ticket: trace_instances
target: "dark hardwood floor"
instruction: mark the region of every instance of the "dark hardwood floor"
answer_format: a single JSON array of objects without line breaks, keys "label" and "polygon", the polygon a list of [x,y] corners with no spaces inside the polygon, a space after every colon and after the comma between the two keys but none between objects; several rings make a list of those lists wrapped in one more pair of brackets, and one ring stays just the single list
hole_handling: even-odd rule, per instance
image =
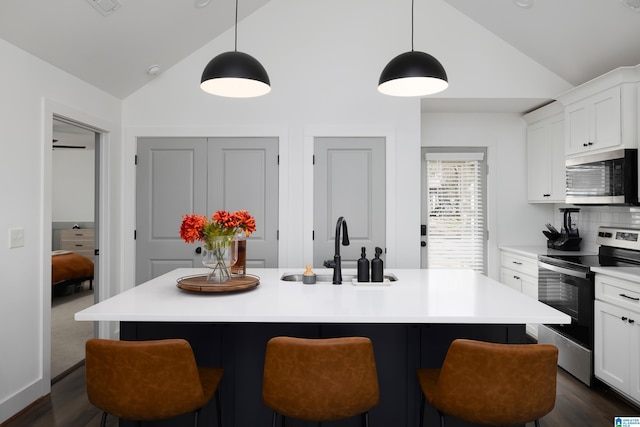
[{"label": "dark hardwood floor", "polygon": [[[556,406],[552,412],[540,420],[541,427],[601,426],[609,427],[614,425],[614,416],[640,416],[640,408],[634,406],[622,399],[616,394],[603,386],[589,388],[559,368]],[[99,427],[101,413],[90,404],[86,396],[84,377],[84,364],[79,367],[53,385],[51,394],[40,400],[14,418],[2,424],[3,427]],[[118,424],[115,418],[109,416],[107,426],[112,427]]]}]

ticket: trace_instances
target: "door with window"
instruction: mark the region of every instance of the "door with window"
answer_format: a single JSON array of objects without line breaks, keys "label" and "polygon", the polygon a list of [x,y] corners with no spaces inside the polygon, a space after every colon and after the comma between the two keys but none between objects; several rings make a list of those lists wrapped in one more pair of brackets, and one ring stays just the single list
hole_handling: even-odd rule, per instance
[{"label": "door with window", "polygon": [[247,269],[262,267],[277,267],[278,181],[278,139],[266,137],[190,138],[138,138],[136,221],[136,280],[138,284],[177,268],[202,267],[201,256],[197,250],[201,243],[187,244],[178,236],[182,215],[193,213],[211,217],[216,210],[247,210],[255,217],[257,229],[247,240]]},{"label": "door with window", "polygon": [[421,268],[449,268],[472,269],[486,274],[487,231],[486,225],[486,148],[482,147],[454,148],[448,147],[423,147],[422,186],[421,200],[422,204],[422,237]]}]

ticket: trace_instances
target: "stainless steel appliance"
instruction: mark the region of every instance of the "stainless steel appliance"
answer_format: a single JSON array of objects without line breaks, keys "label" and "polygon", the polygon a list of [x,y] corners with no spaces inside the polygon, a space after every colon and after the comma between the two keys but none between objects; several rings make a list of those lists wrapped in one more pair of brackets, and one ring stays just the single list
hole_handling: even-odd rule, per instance
[{"label": "stainless steel appliance", "polygon": [[600,266],[640,266],[640,230],[600,226],[595,242],[600,245],[597,255],[567,254],[539,255],[538,260],[538,300],[571,316],[571,323],[562,325],[540,325],[538,331],[538,342],[555,344],[559,349],[559,365],[587,385],[591,385],[593,378],[594,302],[594,274],[590,268]]},{"label": "stainless steel appliance", "polygon": [[637,149],[621,149],[602,153],[567,159],[565,163],[566,167],[566,203],[577,204],[594,204],[609,205],[613,204],[628,205],[638,204],[638,170]]}]

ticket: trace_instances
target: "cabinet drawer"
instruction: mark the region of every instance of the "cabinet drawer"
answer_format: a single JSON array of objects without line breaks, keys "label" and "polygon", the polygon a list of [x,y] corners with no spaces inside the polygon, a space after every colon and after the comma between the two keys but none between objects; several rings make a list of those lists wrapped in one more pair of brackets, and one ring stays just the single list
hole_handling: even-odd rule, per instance
[{"label": "cabinet drawer", "polygon": [[503,267],[501,270],[501,283],[510,287],[518,292],[522,293],[522,283],[518,275],[519,274],[517,271],[507,268]]},{"label": "cabinet drawer", "polygon": [[596,273],[595,278],[595,295],[596,299],[614,304],[621,307],[635,311],[640,313],[640,283]]},{"label": "cabinet drawer", "polygon": [[65,229],[60,231],[60,249],[70,251],[84,256],[94,261],[94,252],[95,229]]},{"label": "cabinet drawer", "polygon": [[507,252],[502,252],[501,259],[501,266],[504,267],[515,270],[521,273],[526,274],[532,277],[537,281],[538,274],[537,259],[527,257]]},{"label": "cabinet drawer", "polygon": [[95,233],[93,229],[66,229],[60,231],[60,235],[61,243],[67,241],[74,241],[91,242],[92,245],[95,238]]},{"label": "cabinet drawer", "polygon": [[69,241],[62,241],[60,246],[61,250],[71,251],[75,252],[86,251],[93,251],[93,242]]}]

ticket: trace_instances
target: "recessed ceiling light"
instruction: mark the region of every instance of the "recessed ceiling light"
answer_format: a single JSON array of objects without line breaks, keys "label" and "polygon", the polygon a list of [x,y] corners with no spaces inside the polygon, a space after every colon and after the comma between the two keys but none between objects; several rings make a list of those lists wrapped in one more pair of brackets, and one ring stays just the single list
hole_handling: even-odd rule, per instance
[{"label": "recessed ceiling light", "polygon": [[120,4],[118,0],[87,0],[95,9],[103,15],[106,16],[110,15],[114,11],[120,7]]},{"label": "recessed ceiling light", "polygon": [[534,0],[513,0],[514,4],[522,8],[529,8],[533,7],[534,3]]},{"label": "recessed ceiling light", "polygon": [[153,76],[154,76],[158,75],[160,71],[160,67],[157,65],[153,65],[149,67],[148,67],[146,71],[148,75]]},{"label": "recessed ceiling light", "polygon": [[194,5],[197,8],[201,8],[207,6],[210,2],[210,0],[195,0]]}]

